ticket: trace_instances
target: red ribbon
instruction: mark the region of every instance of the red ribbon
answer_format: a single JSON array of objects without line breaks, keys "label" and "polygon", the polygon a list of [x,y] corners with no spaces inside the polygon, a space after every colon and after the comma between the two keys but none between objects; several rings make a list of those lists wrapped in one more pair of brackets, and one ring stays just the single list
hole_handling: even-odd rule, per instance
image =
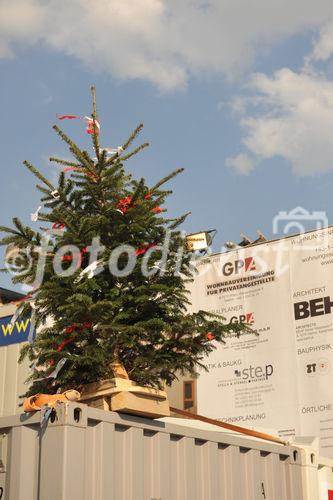
[{"label": "red ribbon", "polygon": [[66,340],[61,343],[57,348],[57,352],[63,351],[61,350],[68,344],[74,341],[76,339],[73,337],[71,338]]},{"label": "red ribbon", "polygon": [[78,261],[78,267],[80,267],[82,262],[83,254],[87,253],[87,247],[85,247],[81,250],[80,254],[75,254],[65,255],[61,257],[61,261],[71,261],[76,257],[80,257]]},{"label": "red ribbon", "polygon": [[[128,197],[121,199],[117,205],[117,209],[118,209],[124,214],[133,206],[132,202],[132,198],[133,197],[129,196]],[[160,206],[156,206],[151,209],[151,211],[157,214],[163,212],[164,210]],[[145,201],[146,200],[150,200],[151,198],[151,194],[149,193],[144,196]]]},{"label": "red ribbon", "polygon": [[[94,134],[94,124],[93,120],[90,121],[86,120],[87,125],[86,130],[86,132],[90,135]],[[97,121],[95,121],[96,129],[96,133],[99,134],[99,125]]]},{"label": "red ribbon", "polygon": [[73,171],[80,171],[81,169],[81,167],[66,167],[64,170],[64,172]]},{"label": "red ribbon", "polygon": [[96,181],[97,179],[98,181],[98,175],[95,174],[91,172],[86,171],[84,168],[80,167],[68,167],[64,169],[64,172],[74,171],[79,172],[83,172],[86,176],[91,177]]},{"label": "red ribbon", "polygon": [[163,209],[161,207],[157,206],[153,208],[152,209],[151,211],[157,214],[163,212]]},{"label": "red ribbon", "polygon": [[62,116],[58,116],[56,117],[60,120],[69,119],[81,119],[81,117],[76,115],[60,115]]},{"label": "red ribbon", "polygon": [[[62,342],[57,348],[56,351],[58,352],[62,351],[63,348],[68,344],[74,341],[75,340],[74,336],[73,338],[71,338]],[[54,358],[51,358],[49,362],[50,367],[53,367],[55,364]]]},{"label": "red ribbon", "polygon": [[60,120],[69,119],[80,119],[86,122],[86,132],[91,135],[94,133],[94,129],[96,128],[96,133],[99,134],[100,126],[99,122],[96,119],[94,122],[93,118],[87,116],[83,117],[75,115],[62,115],[56,117]]},{"label": "red ribbon", "polygon": [[88,322],[81,324],[75,323],[69,327],[67,327],[64,331],[64,333],[73,333],[73,331],[79,329],[77,330],[82,330],[86,328],[90,328],[94,325],[90,322]]},{"label": "red ribbon", "polygon": [[[70,334],[68,333],[73,333],[74,330],[82,330],[86,328],[91,328],[94,324],[90,322],[86,322],[82,324],[79,324],[76,323],[65,329],[64,333]],[[64,347],[75,340],[75,337],[72,337],[68,339],[63,341],[56,349],[57,353],[58,352],[62,351]],[[51,367],[54,366],[55,362],[53,358],[51,358],[49,363]]]},{"label": "red ribbon", "polygon": [[157,246],[157,244],[156,243],[152,243],[150,244],[142,245],[136,249],[136,254],[137,256],[145,254],[147,250],[153,247]]},{"label": "red ribbon", "polygon": [[56,229],[60,230],[64,228],[65,228],[65,224],[59,222],[55,222],[52,226],[53,231],[54,230]]}]

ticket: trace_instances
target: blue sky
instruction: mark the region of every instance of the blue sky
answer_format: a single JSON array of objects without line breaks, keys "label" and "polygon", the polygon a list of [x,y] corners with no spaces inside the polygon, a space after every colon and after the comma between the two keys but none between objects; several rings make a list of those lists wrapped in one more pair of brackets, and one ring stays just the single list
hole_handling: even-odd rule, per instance
[{"label": "blue sky", "polygon": [[[80,0],[69,2],[14,0],[9,3],[0,1],[0,75],[2,175],[1,190],[1,224],[9,224],[12,216],[18,216],[28,223],[39,202],[34,179],[21,163],[27,158],[53,180],[58,169],[48,163],[48,156],[69,155],[51,128],[58,114],[90,114],[90,83],[96,83],[103,147],[119,146],[140,121],[145,125],[141,140],[149,140],[151,147],[127,164],[133,173],[152,182],[181,165],[186,171],[172,183],[173,194],[168,203],[171,215],[193,211],[184,228],[189,231],[218,228],[213,250],[218,251],[226,240],[238,241],[241,230],[252,238],[259,227],[268,238],[272,238],[272,218],[281,210],[288,211],[299,205],[311,211],[326,211],[330,225],[333,220],[333,9],[330,1],[294,0],[291,7],[285,0],[228,1],[167,0],[102,0],[97,3]],[[80,122],[61,122],[65,130],[81,145],[89,148],[89,138]],[[1,286],[10,286],[9,278],[2,277]]]}]

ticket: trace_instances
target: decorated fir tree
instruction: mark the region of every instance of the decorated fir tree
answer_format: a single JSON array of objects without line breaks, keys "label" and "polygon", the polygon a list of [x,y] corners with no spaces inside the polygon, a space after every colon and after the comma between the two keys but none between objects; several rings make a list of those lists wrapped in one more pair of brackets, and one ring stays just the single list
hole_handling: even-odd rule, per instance
[{"label": "decorated fir tree", "polygon": [[171,191],[165,190],[164,185],[183,170],[179,168],[153,186],[148,186],[144,179],[136,180],[125,171],[125,163],[149,144],[131,148],[143,125],[138,126],[125,143],[114,150],[103,149],[100,145],[99,125],[94,97],[92,117],[87,119],[94,151],[93,157],[79,147],[57,126],[52,127],[68,146],[74,160],[49,159],[62,167],[56,187],[26,160],[25,165],[39,180],[37,187],[43,196],[41,200],[42,207],[32,218],[44,225],[37,230],[25,226],[15,217],[13,228],[1,227],[8,235],[0,241],[13,249],[12,258],[20,260],[25,270],[13,278],[14,282],[33,284],[34,288],[20,307],[20,314],[32,314],[32,321],[38,329],[38,335],[22,348],[21,358],[29,357],[33,367],[29,394],[40,392],[56,393],[59,389],[78,388],[83,384],[110,378],[122,372],[141,385],[160,387],[164,384],[171,384],[179,373],[194,373],[202,364],[202,358],[214,349],[213,339],[223,343],[228,336],[239,335],[244,329],[243,325],[225,324],[221,317],[203,312],[187,313],[189,299],[186,288],[186,281],[192,278],[191,254],[186,251],[184,235],[179,228],[188,214],[172,220],[165,217],[164,203]]}]

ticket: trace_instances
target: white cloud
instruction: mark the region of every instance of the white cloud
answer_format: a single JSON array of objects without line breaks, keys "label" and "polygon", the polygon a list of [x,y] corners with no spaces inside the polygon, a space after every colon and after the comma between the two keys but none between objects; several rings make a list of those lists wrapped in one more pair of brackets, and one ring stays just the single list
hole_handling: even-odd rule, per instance
[{"label": "white cloud", "polygon": [[254,168],[255,167],[255,163],[251,157],[249,155],[245,154],[238,154],[238,155],[234,157],[230,157],[226,159],[226,166],[233,169],[238,173],[242,175],[246,175],[250,173]]},{"label": "white cloud", "polygon": [[273,43],[310,28],[320,28],[333,17],[331,0],[260,0],[140,0],[73,0],[69,1],[53,0],[5,0],[0,3],[0,58],[14,53],[18,45],[24,47],[39,41],[80,60],[89,67],[106,72],[123,79],[142,79],[150,81],[163,90],[185,87],[190,75],[202,75],[222,73],[231,78],[250,68],[258,50],[269,47]]},{"label": "white cloud", "polygon": [[319,39],[315,44],[310,58],[315,61],[324,60],[328,60],[333,53],[333,23],[328,23],[321,29]]},{"label": "white cloud", "polygon": [[258,161],[279,156],[287,160],[291,163],[294,173],[298,175],[310,175],[324,172],[333,169],[333,82],[318,74],[297,73],[285,68],[275,73],[272,77],[260,74],[255,75],[250,86],[254,92],[253,103],[259,107],[250,108],[240,121],[245,131],[243,142]]},{"label": "white cloud", "polygon": [[28,45],[36,43],[41,33],[44,20],[46,16],[46,9],[34,0],[15,0],[13,1],[0,3],[0,57],[8,57],[13,55],[13,51],[16,46],[21,44]]}]

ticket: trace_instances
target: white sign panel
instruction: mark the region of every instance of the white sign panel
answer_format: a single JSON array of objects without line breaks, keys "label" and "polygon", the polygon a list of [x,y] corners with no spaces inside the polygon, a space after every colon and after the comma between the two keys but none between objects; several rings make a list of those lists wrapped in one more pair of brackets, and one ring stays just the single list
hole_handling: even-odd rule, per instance
[{"label": "white sign panel", "polygon": [[209,372],[201,372],[198,382],[198,413],[239,425],[277,429],[281,437],[287,438],[293,435],[311,435],[320,437],[322,454],[333,457],[333,359],[332,355],[333,337],[333,229],[329,228],[278,241],[259,245],[201,259],[198,263],[198,274],[190,286],[193,311],[201,309],[220,314],[225,317],[227,322],[243,322],[249,324],[258,335],[247,335],[229,340],[226,345],[219,344],[216,349],[205,361]]}]

